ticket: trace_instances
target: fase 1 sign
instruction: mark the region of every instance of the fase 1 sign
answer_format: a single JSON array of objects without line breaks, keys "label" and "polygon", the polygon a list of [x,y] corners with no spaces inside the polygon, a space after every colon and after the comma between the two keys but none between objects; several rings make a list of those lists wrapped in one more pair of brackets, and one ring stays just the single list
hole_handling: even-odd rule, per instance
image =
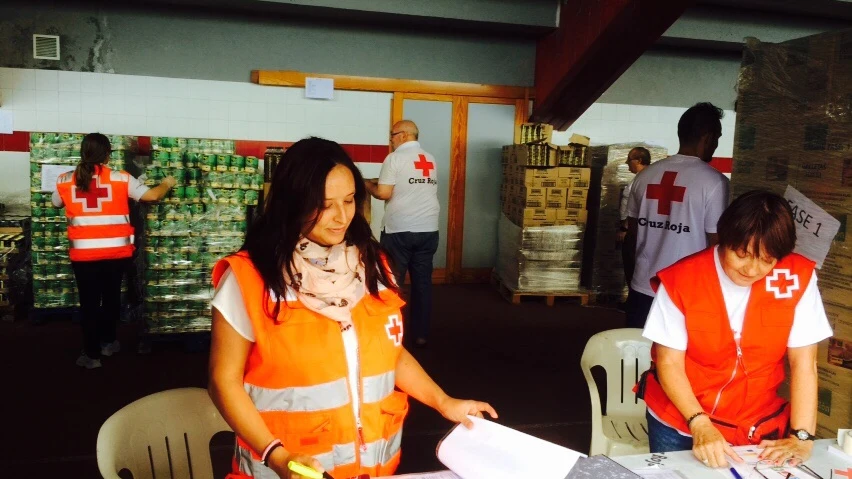
[{"label": "fase 1 sign", "polygon": [[840,227],[840,222],[794,188],[788,185],[785,192],[784,197],[791,206],[796,226],[797,242],[794,251],[816,262],[817,268],[821,268],[832,242]]}]

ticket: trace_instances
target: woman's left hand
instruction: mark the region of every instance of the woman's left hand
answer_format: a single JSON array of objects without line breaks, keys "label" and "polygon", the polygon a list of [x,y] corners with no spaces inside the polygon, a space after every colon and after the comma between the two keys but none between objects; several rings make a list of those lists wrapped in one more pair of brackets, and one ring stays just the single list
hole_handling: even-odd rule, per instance
[{"label": "woman's left hand", "polygon": [[483,417],[483,412],[487,412],[491,417],[496,419],[498,416],[493,407],[487,403],[473,400],[464,400],[448,397],[440,405],[437,409],[445,418],[453,422],[462,424],[469,429],[473,427],[473,422],[466,416],[470,415],[478,417]]},{"label": "woman's left hand", "polygon": [[757,447],[763,449],[760,456],[761,460],[773,462],[780,465],[787,461],[790,465],[795,466],[800,464],[806,461],[810,458],[813,447],[813,441],[803,441],[793,437],[777,440],[763,440]]}]

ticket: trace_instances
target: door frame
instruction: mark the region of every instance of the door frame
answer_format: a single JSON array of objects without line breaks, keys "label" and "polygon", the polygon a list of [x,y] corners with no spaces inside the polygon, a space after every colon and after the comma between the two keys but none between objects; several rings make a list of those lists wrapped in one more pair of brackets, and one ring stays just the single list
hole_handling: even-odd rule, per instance
[{"label": "door frame", "polygon": [[533,96],[532,87],[511,86],[432,81],[305,73],[296,71],[266,71],[254,70],[251,74],[251,81],[261,85],[295,87],[304,87],[306,78],[332,78],[336,89],[392,93],[390,113],[391,125],[404,119],[404,100],[439,101],[452,102],[449,201],[448,208],[446,267],[433,270],[432,280],[434,284],[453,283],[478,283],[490,281],[491,268],[462,268],[463,245],[468,117],[468,108],[470,103],[515,105],[515,126],[527,121]]}]

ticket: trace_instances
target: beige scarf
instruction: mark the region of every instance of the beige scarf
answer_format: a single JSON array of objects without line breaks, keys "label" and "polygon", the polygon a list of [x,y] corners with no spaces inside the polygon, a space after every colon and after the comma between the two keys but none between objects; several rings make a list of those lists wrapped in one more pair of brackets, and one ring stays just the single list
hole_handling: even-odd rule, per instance
[{"label": "beige scarf", "polygon": [[297,245],[292,261],[294,279],[287,284],[297,293],[299,301],[307,308],[340,323],[344,326],[351,323],[351,310],[363,297],[366,291],[364,281],[365,273],[364,266],[360,261],[360,255],[357,247],[344,242],[330,247],[322,246],[302,236]]}]

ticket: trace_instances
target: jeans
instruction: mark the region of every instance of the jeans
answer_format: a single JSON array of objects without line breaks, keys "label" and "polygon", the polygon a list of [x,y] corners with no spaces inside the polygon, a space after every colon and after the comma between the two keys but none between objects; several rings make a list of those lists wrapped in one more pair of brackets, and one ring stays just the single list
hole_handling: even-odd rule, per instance
[{"label": "jeans", "polygon": [[113,342],[116,338],[116,325],[121,313],[121,281],[130,258],[122,259],[91,261],[73,261],[72,266],[76,281],[79,296],[84,350],[87,356],[92,359],[99,359],[101,355],[101,345]]},{"label": "jeans", "polygon": [[646,412],[648,427],[649,444],[651,453],[660,453],[678,451],[685,451],[692,450],[693,446],[693,438],[681,434],[675,429],[664,424],[652,416],[650,412]]},{"label": "jeans", "polygon": [[380,242],[390,256],[393,271],[397,284],[401,287],[404,283],[406,272],[410,274],[411,290],[407,322],[407,326],[415,339],[426,339],[428,335],[432,306],[432,281],[433,257],[438,248],[439,232],[419,232],[381,233]]},{"label": "jeans", "polygon": [[630,287],[625,307],[627,322],[626,327],[631,328],[644,328],[646,320],[652,305],[654,298],[639,292]]}]

